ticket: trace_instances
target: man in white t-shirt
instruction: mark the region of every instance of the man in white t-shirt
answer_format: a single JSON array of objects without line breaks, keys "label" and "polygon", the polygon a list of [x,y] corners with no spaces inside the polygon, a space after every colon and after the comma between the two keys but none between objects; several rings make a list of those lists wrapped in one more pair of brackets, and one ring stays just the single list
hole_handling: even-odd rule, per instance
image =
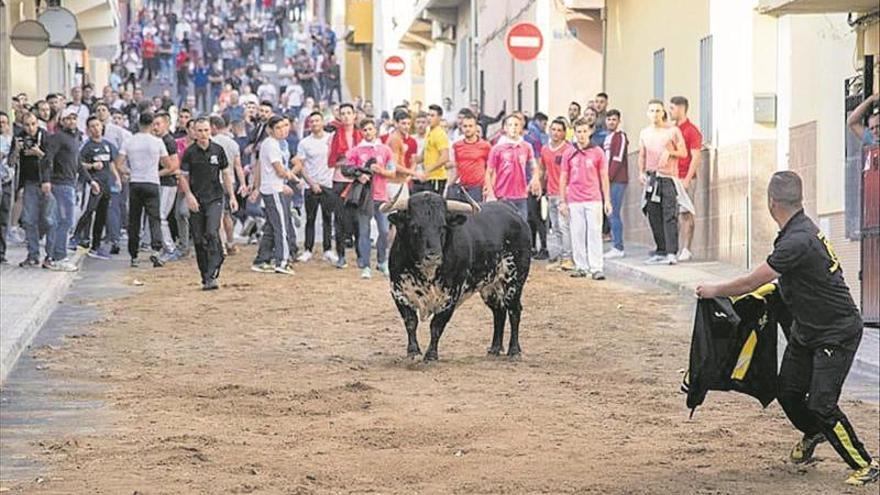
[{"label": "man in white t-shirt", "polygon": [[[241,164],[240,147],[229,131],[229,125],[224,117],[214,115],[209,118],[212,136],[211,140],[222,147],[227,160],[230,166],[224,169],[224,173],[229,176],[232,181],[238,180],[238,195],[247,195],[247,186],[242,165]],[[234,223],[231,211],[229,207],[230,202],[228,197],[225,197],[222,219],[222,231],[225,235],[225,250],[227,254],[236,254],[238,250],[234,243]],[[239,204],[244,204],[242,200]]]},{"label": "man in white t-shirt", "polygon": [[267,123],[268,136],[263,140],[259,150],[259,161],[254,180],[254,191],[251,197],[252,201],[256,201],[257,194],[263,199],[266,221],[256,257],[251,270],[262,273],[279,273],[293,275],[292,262],[296,252],[295,234],[290,214],[291,198],[294,192],[290,184],[299,181],[293,171],[289,169],[290,154],[286,147],[286,140],[290,131],[290,123],[285,117],[272,116]]},{"label": "man in white t-shirt", "polygon": [[308,117],[307,124],[311,133],[299,143],[294,162],[297,167],[303,168],[303,177],[307,184],[305,192],[306,223],[304,252],[300,255],[299,260],[305,262],[311,258],[315,239],[315,230],[318,208],[321,208],[322,228],[322,246],[324,259],[335,264],[339,259],[331,249],[331,241],[334,212],[339,198],[333,190],[333,181],[334,169],[328,166],[330,135],[324,131],[324,118],[320,111],[313,111]]},{"label": "man in white t-shirt", "polygon": [[153,114],[146,112],[139,117],[139,132],[135,134],[124,143],[117,156],[115,164],[118,170],[129,176],[129,206],[128,249],[131,259],[130,265],[134,268],[138,266],[138,257],[142,211],[146,211],[151,233],[157,234],[151,236],[151,252],[150,260],[155,268],[165,265],[159,254],[163,244],[161,232],[159,181],[159,166],[168,167],[172,165],[166,148],[162,140],[152,134]]}]

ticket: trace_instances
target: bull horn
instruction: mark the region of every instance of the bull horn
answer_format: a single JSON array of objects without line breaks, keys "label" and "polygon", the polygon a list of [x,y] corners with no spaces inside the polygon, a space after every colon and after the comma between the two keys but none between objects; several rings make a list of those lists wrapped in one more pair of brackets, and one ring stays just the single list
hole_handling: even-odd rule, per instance
[{"label": "bull horn", "polygon": [[446,205],[447,211],[451,212],[470,213],[477,213],[479,210],[479,206],[476,207],[460,201],[452,200],[446,200]]},{"label": "bull horn", "polygon": [[479,203],[474,200],[472,196],[468,193],[463,186],[460,190],[463,194],[468,202],[474,210],[475,213],[481,211],[481,207]]},{"label": "bull horn", "polygon": [[400,189],[391,201],[383,203],[379,208],[380,212],[387,213],[394,211],[404,211],[407,209],[408,205],[409,194],[407,186],[403,184]]}]

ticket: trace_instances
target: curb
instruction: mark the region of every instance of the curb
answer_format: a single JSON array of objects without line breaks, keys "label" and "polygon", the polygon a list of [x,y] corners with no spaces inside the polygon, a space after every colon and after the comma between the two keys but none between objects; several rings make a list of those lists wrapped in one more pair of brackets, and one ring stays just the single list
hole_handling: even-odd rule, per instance
[{"label": "curb", "polygon": [[694,287],[687,284],[678,283],[634,267],[628,264],[613,260],[604,260],[605,271],[621,278],[635,279],[635,280],[661,287],[666,290],[684,295],[692,296],[694,292]]},{"label": "curb", "polygon": [[[47,287],[45,292],[41,292],[19,324],[25,328],[21,332],[14,336],[14,341],[6,350],[5,354],[0,357],[0,387],[4,383],[8,375],[12,370],[23,352],[27,349],[39,331],[50,317],[61,300],[68,291],[78,272],[63,273],[64,279],[62,283]],[[86,251],[79,248],[71,258],[77,267],[81,269],[85,256]]]}]

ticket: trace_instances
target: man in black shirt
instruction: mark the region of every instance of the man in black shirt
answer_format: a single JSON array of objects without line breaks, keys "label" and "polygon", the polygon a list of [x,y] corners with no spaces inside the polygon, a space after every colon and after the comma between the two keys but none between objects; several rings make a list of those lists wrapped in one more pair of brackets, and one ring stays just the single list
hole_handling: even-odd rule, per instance
[{"label": "man in black shirt", "polygon": [[195,246],[198,266],[202,277],[203,290],[213,290],[218,288],[217,279],[224,258],[219,236],[219,230],[223,209],[224,187],[229,199],[230,208],[234,213],[238,208],[230,175],[222,171],[229,166],[223,147],[211,141],[211,131],[209,121],[203,117],[195,122],[196,141],[186,149],[182,158],[180,183],[190,210],[190,228]]},{"label": "man in black shirt", "polygon": [[696,295],[703,298],[746,294],[778,278],[783,300],[792,314],[794,321],[778,378],[778,399],[790,421],[804,435],[791,452],[791,462],[802,463],[810,461],[816,446],[826,439],[854,471],[845,482],[856,486],[879,481],[880,469],[857,437],[847,418],[838,406],[839,395],[861,339],[863,323],[844,279],[839,261],[826,237],[804,213],[802,203],[802,181],[795,172],[785,171],[773,174],[768,189],[769,212],[781,229],[774,243],[774,249],[765,262],[748,275],[724,283],[698,285]]},{"label": "man in black shirt", "polygon": [[[111,184],[122,184],[119,175],[115,168],[114,162],[119,150],[109,141],[103,138],[103,124],[97,116],[93,115],[87,119],[87,130],[89,138],[80,150],[80,160],[83,167],[89,171],[93,179],[98,182],[100,189],[97,193],[91,193],[87,207],[76,226],[74,237],[78,244],[90,247],[88,256],[99,259],[109,259],[109,252],[101,248],[101,243],[111,198]],[[91,239],[89,232],[91,226]]]},{"label": "man in black shirt", "polygon": [[[40,238],[53,230],[54,221],[55,200],[51,193],[51,164],[45,160],[49,134],[39,127],[37,115],[25,111],[21,119],[22,129],[14,138],[12,157],[18,160],[20,173],[19,184],[23,191],[23,201],[22,222],[26,236],[28,254],[26,259],[18,265],[22,267],[40,267]],[[49,267],[47,250],[46,267]]]}]

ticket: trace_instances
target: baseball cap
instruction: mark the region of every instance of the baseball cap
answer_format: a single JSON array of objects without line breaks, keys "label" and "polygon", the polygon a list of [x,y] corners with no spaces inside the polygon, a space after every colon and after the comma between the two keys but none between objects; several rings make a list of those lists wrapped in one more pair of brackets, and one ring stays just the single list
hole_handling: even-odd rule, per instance
[{"label": "baseball cap", "polygon": [[62,110],[61,115],[61,119],[63,119],[67,117],[72,115],[74,116],[78,116],[78,114],[77,110],[72,107],[69,106]]}]

